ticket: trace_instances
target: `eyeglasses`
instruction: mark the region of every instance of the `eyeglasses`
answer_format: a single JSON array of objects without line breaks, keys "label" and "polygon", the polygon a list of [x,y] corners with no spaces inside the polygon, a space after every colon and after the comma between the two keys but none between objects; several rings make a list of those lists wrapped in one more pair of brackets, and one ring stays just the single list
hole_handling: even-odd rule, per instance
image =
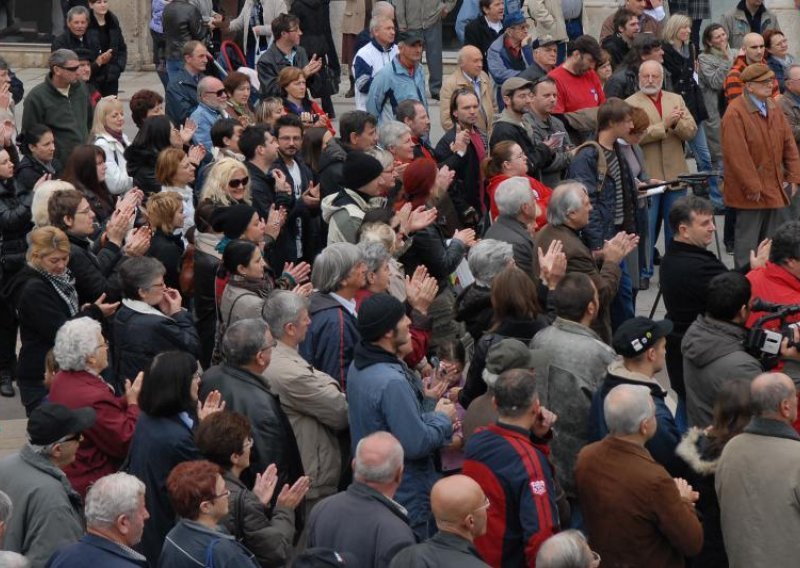
[{"label": "eyeglasses", "polygon": [[223,96],[227,93],[225,89],[224,88],[214,92],[214,93],[217,97],[221,97]]},{"label": "eyeglasses", "polygon": [[208,501],[214,501],[221,498],[228,497],[230,494],[230,490],[226,490],[219,494],[212,494]]},{"label": "eyeglasses", "polygon": [[752,83],[764,86],[770,85],[770,87],[773,83],[773,79],[772,78],[758,81],[750,81],[750,83]]},{"label": "eyeglasses", "polygon": [[71,435],[67,437],[63,438],[59,441],[56,443],[64,443],[74,441],[78,441],[79,443],[84,440],[84,437],[82,433],[76,433],[78,434]]},{"label": "eyeglasses", "polygon": [[150,289],[159,288],[157,289],[162,289],[166,288],[166,285],[164,281],[162,280],[161,282],[152,284],[149,288]]},{"label": "eyeglasses", "polygon": [[270,343],[261,348],[261,352],[274,349],[277,345],[277,340],[273,339]]},{"label": "eyeglasses", "polygon": [[80,65],[67,67],[67,66],[58,65],[58,67],[59,67],[64,70],[70,72],[77,72],[80,67]]},{"label": "eyeglasses", "polygon": [[474,510],[473,513],[477,512],[484,509],[488,510],[490,507],[491,503],[488,497],[485,497],[485,501],[484,504]]},{"label": "eyeglasses", "polygon": [[247,185],[249,182],[249,177],[246,176],[246,177],[238,179],[232,179],[228,182],[228,186],[235,189],[241,186],[243,187]]}]

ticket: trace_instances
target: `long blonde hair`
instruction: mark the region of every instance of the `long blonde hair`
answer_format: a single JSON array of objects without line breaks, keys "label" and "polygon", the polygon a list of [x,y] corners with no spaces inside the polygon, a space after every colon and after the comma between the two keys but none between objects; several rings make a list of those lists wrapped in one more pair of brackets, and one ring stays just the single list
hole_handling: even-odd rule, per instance
[{"label": "long blonde hair", "polygon": [[687,16],[683,14],[673,14],[668,19],[663,30],[663,39],[673,44],[677,41],[677,37],[679,30],[685,27],[692,27],[692,20]]},{"label": "long blonde hair", "polygon": [[[215,163],[211,168],[205,181],[201,192],[200,201],[209,200],[222,206],[228,206],[236,203],[230,196],[227,191],[228,184],[235,174],[242,174],[249,176],[246,166],[241,162],[233,158],[222,158]],[[250,184],[249,182],[245,188],[244,201],[249,204],[252,203]]]},{"label": "long blonde hair", "polygon": [[114,96],[108,96],[100,99],[95,107],[93,121],[90,136],[90,141],[92,141],[99,135],[110,135],[105,125],[107,116],[116,110],[124,115],[124,108],[122,102]]}]

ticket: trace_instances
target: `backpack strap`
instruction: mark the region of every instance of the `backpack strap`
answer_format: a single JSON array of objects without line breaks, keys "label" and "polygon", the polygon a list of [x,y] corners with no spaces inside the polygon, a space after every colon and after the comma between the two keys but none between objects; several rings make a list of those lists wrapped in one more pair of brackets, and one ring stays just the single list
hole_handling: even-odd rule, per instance
[{"label": "backpack strap", "polygon": [[205,561],[204,568],[214,568],[214,560],[213,556],[215,547],[221,540],[219,537],[210,541],[206,548],[205,553]]},{"label": "backpack strap", "polygon": [[597,190],[601,192],[607,175],[608,166],[603,147],[598,142],[593,140],[589,140],[577,147],[575,151],[575,156],[582,150],[586,148],[595,148],[597,152],[597,166],[598,186]]}]

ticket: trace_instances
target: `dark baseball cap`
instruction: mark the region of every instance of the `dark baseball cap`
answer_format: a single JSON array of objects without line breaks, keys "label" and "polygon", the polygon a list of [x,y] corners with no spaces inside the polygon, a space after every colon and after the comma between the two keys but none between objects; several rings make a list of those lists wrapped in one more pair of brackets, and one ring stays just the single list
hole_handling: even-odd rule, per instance
[{"label": "dark baseball cap", "polygon": [[625,358],[635,358],[654,346],[657,340],[668,335],[673,330],[673,323],[669,320],[655,321],[645,317],[639,316],[630,319],[621,324],[613,335],[612,346],[618,354]]},{"label": "dark baseball cap", "polygon": [[424,39],[421,31],[417,30],[405,30],[407,31],[402,31],[397,34],[397,44],[402,43],[408,45],[412,45],[418,43],[424,43]]},{"label": "dark baseball cap", "polygon": [[74,410],[59,404],[45,403],[36,408],[31,414],[28,420],[27,429],[29,441],[33,444],[42,446],[54,443],[70,435],[78,434],[89,428],[95,423],[96,415],[95,410],[90,407],[79,408]]}]

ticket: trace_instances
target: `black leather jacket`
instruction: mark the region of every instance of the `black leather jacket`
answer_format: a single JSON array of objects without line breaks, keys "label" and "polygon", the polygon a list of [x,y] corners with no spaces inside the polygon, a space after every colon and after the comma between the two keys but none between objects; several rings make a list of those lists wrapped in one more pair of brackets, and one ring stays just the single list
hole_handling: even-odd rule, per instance
[{"label": "black leather jacket", "polygon": [[162,19],[167,58],[172,59],[183,60],[181,53],[184,44],[191,40],[205,41],[208,33],[208,28],[203,22],[200,11],[186,0],[172,0],[164,9]]}]

